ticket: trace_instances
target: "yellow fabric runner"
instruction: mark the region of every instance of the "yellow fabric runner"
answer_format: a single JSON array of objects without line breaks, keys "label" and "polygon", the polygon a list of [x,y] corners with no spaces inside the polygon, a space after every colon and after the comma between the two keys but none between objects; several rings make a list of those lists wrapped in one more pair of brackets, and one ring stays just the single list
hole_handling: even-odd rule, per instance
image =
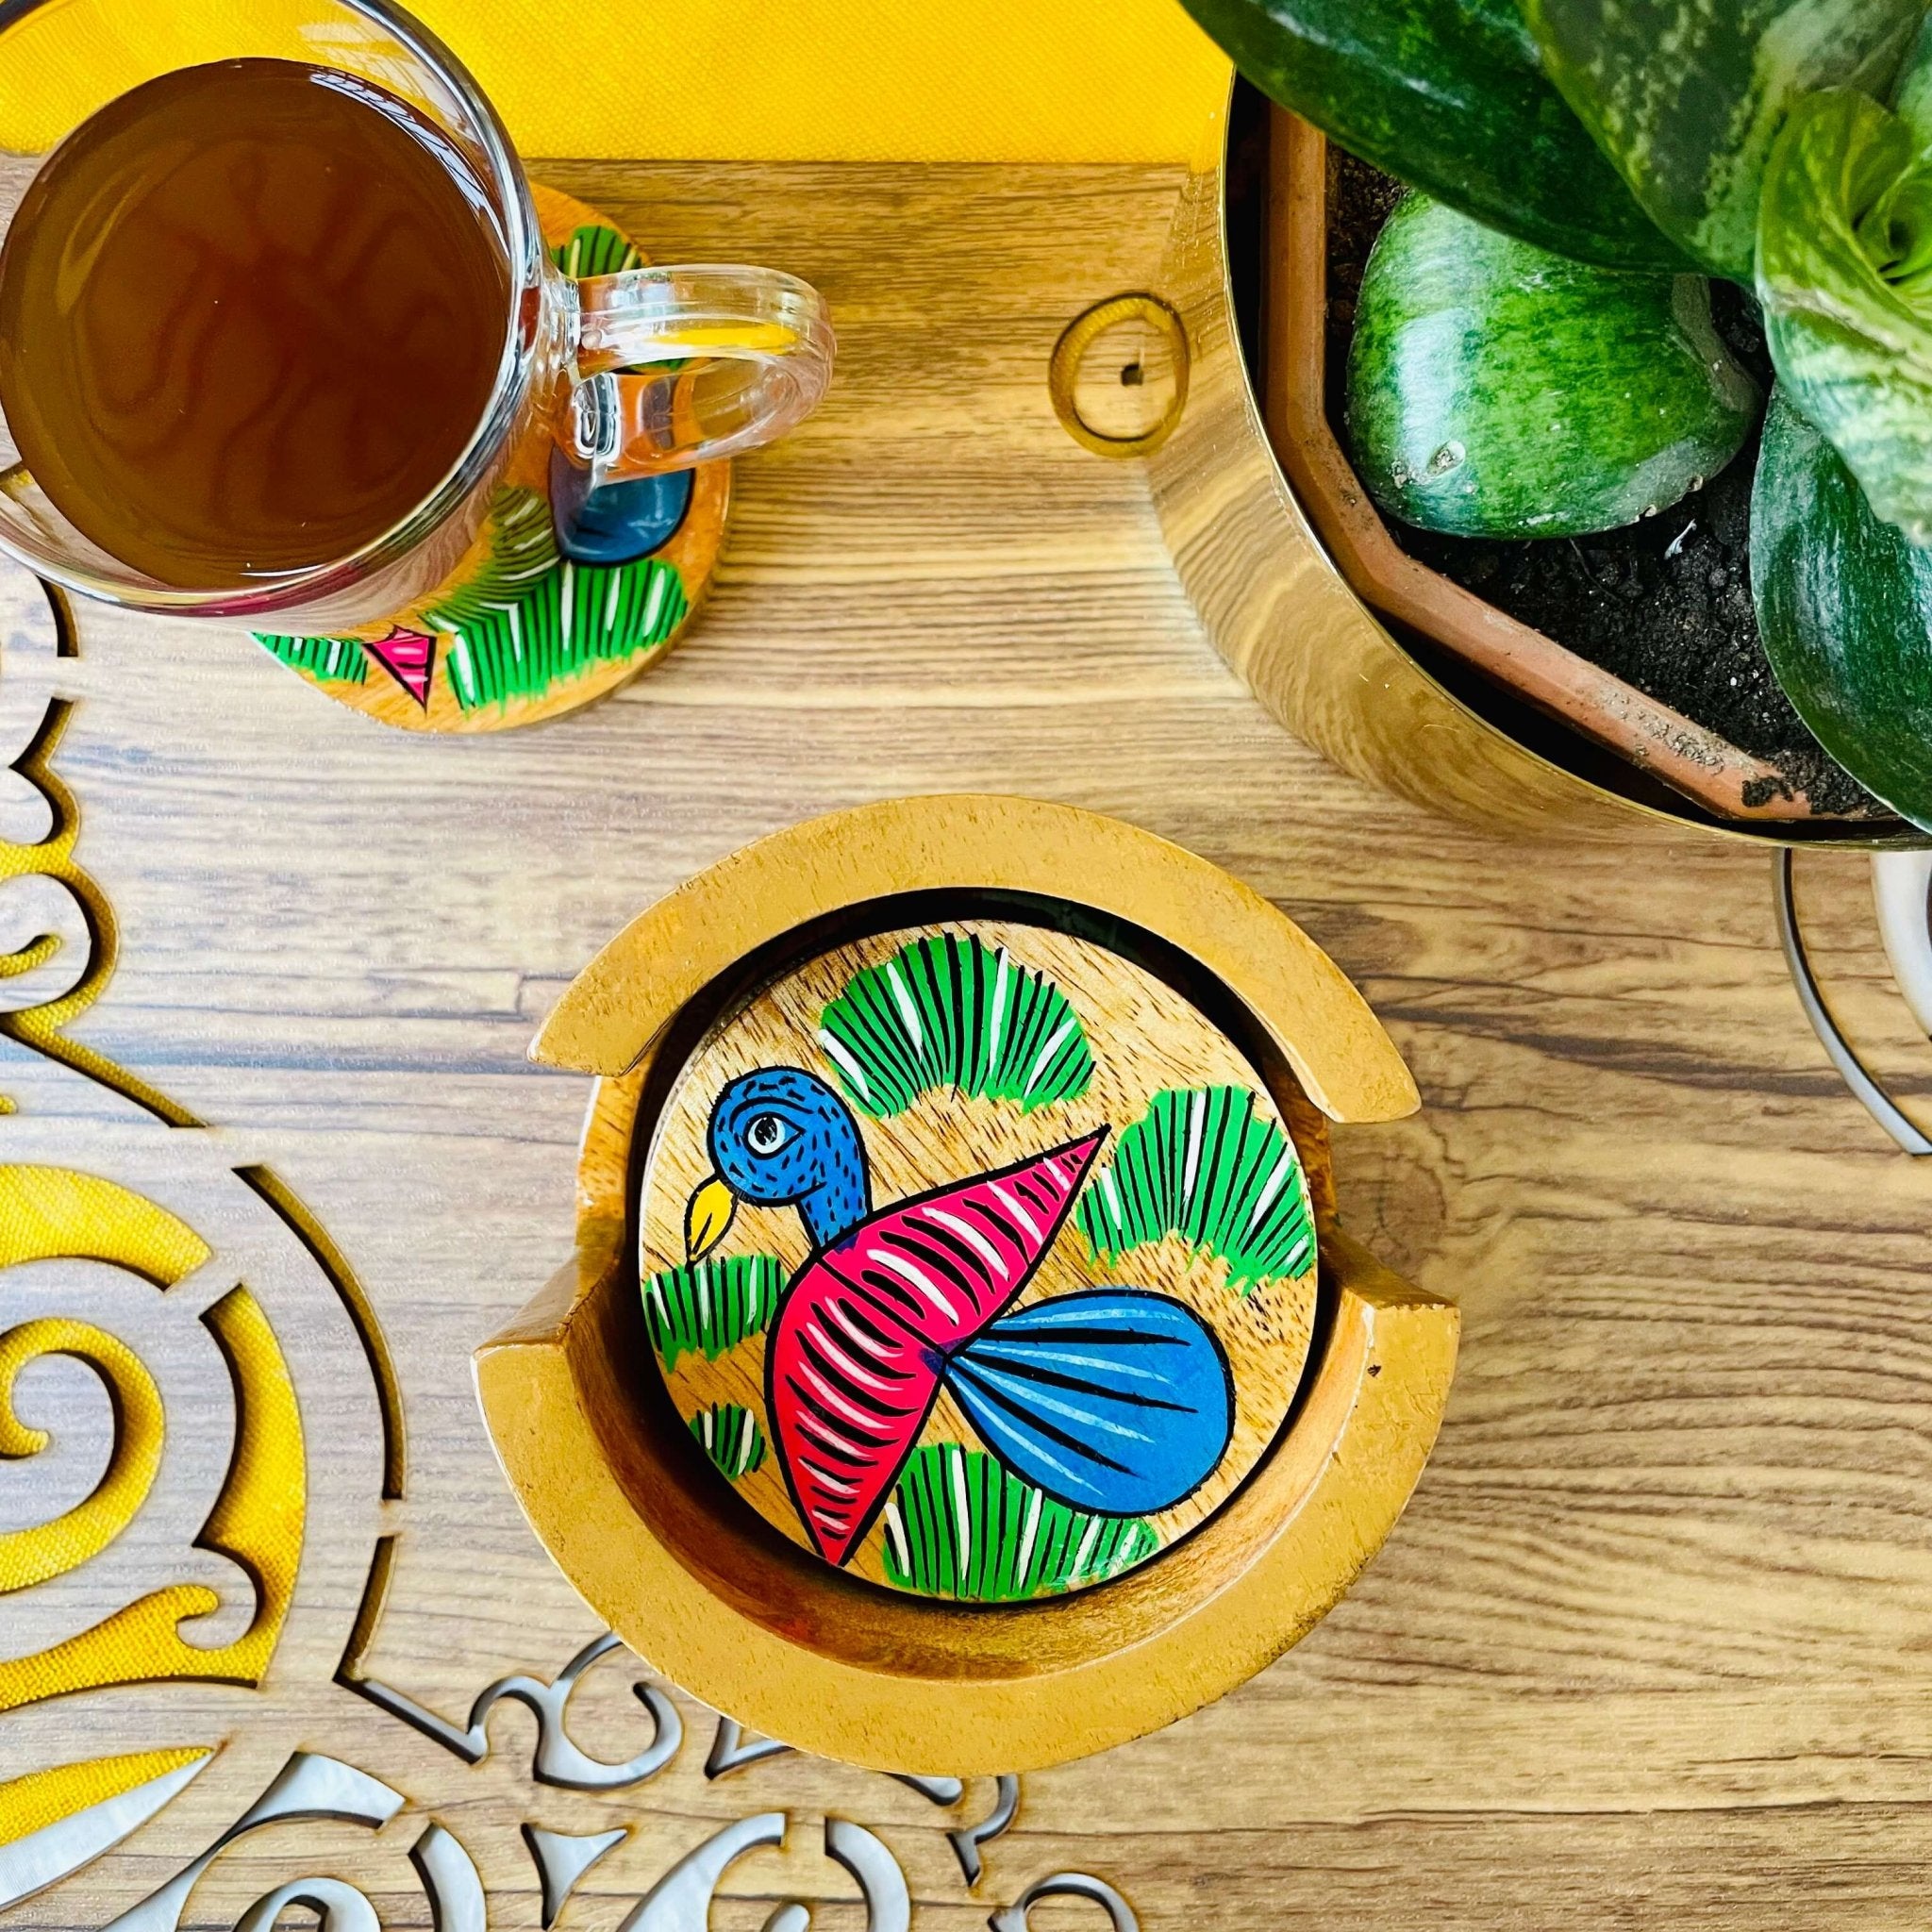
[{"label": "yellow fabric runner", "polygon": [[[789,0],[779,7],[668,0],[416,0],[421,18],[454,48],[492,96],[525,156],[817,160],[1197,161],[1211,154],[1228,79],[1227,62],[1174,0]],[[328,35],[361,32],[344,12],[329,29],[327,0],[58,0],[0,39],[0,146],[36,151],[122,89],[170,65],[245,51],[325,58]]]},{"label": "yellow fabric runner", "polygon": [[12,1844],[37,1831],[60,1823],[79,1811],[110,1800],[197,1760],[204,1761],[212,1755],[209,1746],[155,1750],[99,1758],[35,1771],[0,1784],[0,1847]]}]

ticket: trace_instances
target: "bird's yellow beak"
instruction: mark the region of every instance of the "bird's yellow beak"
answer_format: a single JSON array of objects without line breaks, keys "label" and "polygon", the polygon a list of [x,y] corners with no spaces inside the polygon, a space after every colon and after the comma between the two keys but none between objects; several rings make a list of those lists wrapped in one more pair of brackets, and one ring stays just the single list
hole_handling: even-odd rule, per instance
[{"label": "bird's yellow beak", "polygon": [[700,1185],[691,1197],[687,1211],[686,1228],[688,1262],[698,1262],[716,1246],[730,1226],[738,1206],[737,1198],[724,1181],[713,1174]]}]

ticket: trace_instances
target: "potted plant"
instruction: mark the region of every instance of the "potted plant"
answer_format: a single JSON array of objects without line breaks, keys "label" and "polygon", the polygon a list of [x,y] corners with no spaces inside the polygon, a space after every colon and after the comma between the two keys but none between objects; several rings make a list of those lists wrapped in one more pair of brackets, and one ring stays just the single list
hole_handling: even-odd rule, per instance
[{"label": "potted plant", "polygon": [[[1769,808],[1855,818],[1886,808],[1932,829],[1932,36],[1925,0],[1186,0],[1191,11],[1265,92],[1410,190],[1374,239],[1325,413],[1348,446],[1348,488],[1314,516],[1352,582],[1374,530],[1396,533],[1395,563],[1448,591],[1449,619],[1412,599],[1437,639],[1636,758],[1617,708],[1631,688],[1469,593],[1488,571],[1529,576],[1563,545],[1579,558],[1721,541],[1700,524],[1706,502],[1734,504],[1732,549],[1748,647],[1832,759],[1862,786]],[[1669,626],[1667,650],[1708,683],[1717,639]],[[1766,809],[1766,788],[1747,780],[1729,815]],[[1641,598],[1624,615],[1625,631],[1661,628]]]}]

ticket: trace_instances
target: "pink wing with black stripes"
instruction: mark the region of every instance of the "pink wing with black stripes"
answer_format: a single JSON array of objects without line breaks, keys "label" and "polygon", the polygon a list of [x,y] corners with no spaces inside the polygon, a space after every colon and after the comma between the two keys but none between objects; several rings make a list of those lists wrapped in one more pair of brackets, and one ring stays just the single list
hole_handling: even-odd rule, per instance
[{"label": "pink wing with black stripes", "polygon": [[952,1357],[995,1320],[1024,1290],[1057,1238],[1104,1137],[1104,1129],[1007,1169],[875,1212],[838,1244],[804,1266],[785,1296],[768,1345],[768,1409],[782,1469],[815,1548],[826,1560],[842,1565],[861,1539],[918,1441]]}]

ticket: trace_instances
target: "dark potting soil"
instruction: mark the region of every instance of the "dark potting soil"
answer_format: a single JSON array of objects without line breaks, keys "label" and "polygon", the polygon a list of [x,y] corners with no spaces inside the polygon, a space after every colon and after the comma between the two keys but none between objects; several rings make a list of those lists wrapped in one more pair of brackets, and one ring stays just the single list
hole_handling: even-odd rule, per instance
[{"label": "dark potting soil", "polygon": [[[1391,534],[1418,560],[1780,770],[1818,813],[1853,813],[1874,808],[1866,792],[1820,747],[1774,680],[1755,622],[1749,575],[1749,512],[1758,440],[1752,441],[1718,477],[1658,515],[1624,528],[1581,538],[1498,541],[1443,536],[1390,520]],[[1370,246],[1405,189],[1398,182],[1330,145],[1326,410],[1345,445],[1345,363]],[[1712,303],[1717,325],[1734,354],[1769,393],[1772,375],[1756,305],[1732,284],[1715,283]]]}]

